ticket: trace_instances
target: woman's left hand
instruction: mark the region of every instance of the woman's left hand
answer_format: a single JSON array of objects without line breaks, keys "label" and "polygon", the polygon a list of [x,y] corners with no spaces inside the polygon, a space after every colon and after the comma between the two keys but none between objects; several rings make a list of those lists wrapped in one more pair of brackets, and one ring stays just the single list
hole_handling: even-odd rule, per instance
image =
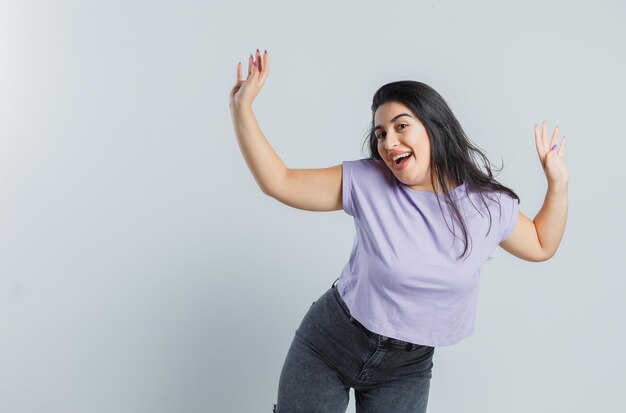
[{"label": "woman's left hand", "polygon": [[535,138],[537,150],[540,160],[548,181],[548,186],[568,186],[569,178],[566,166],[564,160],[564,150],[567,138],[563,137],[559,146],[557,147],[556,143],[558,135],[558,126],[555,127],[550,144],[547,143],[547,126],[544,121],[540,131],[538,126],[535,124]]}]

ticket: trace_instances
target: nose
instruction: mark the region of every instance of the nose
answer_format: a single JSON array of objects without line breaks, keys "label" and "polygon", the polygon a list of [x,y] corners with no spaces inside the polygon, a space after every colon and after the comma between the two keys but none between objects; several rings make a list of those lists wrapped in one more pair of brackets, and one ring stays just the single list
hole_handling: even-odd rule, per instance
[{"label": "nose", "polygon": [[398,137],[393,133],[388,133],[385,137],[384,149],[389,149],[394,147],[397,146],[398,142]]}]

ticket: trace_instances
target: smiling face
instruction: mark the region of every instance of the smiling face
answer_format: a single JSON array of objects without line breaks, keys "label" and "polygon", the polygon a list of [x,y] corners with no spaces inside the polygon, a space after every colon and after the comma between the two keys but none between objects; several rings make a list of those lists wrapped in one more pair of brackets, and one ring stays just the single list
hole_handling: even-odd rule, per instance
[{"label": "smiling face", "polygon": [[[401,182],[418,191],[436,192],[431,183],[430,172],[430,140],[427,132],[423,125],[413,112],[404,104],[391,101],[378,107],[374,116],[375,134],[379,154],[388,167]],[[399,165],[391,159],[397,153],[404,153],[411,152],[409,156]]]}]

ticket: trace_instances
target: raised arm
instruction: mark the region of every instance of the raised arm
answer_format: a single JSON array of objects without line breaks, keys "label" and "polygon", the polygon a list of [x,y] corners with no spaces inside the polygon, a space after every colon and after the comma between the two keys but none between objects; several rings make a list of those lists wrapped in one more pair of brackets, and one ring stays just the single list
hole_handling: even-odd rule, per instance
[{"label": "raised arm", "polygon": [[535,125],[535,141],[538,154],[548,182],[548,190],[542,208],[532,221],[520,211],[518,221],[514,230],[508,239],[502,242],[500,246],[507,251],[516,256],[529,261],[544,261],[554,256],[562,239],[565,229],[568,212],[568,188],[569,176],[564,160],[564,150],[567,138],[563,137],[557,151],[558,125],[554,130],[550,144],[547,143],[547,126],[544,121],[542,125],[541,135],[537,125]]},{"label": "raised arm", "polygon": [[248,60],[248,75],[246,79],[242,79],[242,71],[241,62],[237,66],[237,81],[230,94],[229,106],[236,138],[245,161],[262,192],[267,194],[271,193],[286,172],[286,166],[270,145],[260,128],[252,109],[252,103],[262,88],[269,70],[269,59],[266,51],[262,61],[258,48],[256,54],[257,58],[254,62],[251,54]]},{"label": "raised arm", "polygon": [[535,124],[535,138],[538,155],[548,182],[548,190],[542,207],[534,220],[540,242],[544,251],[548,257],[552,257],[557,250],[565,230],[568,212],[568,190],[569,176],[564,158],[564,151],[567,141],[564,135],[557,149],[557,142],[559,130],[556,125],[549,145],[547,142],[548,130],[546,123],[542,122],[541,133],[539,127]]},{"label": "raised arm", "polygon": [[246,163],[262,192],[287,205],[300,209],[315,211],[332,211],[342,209],[342,164],[322,169],[288,169],[273,149],[261,130],[252,109],[252,103],[264,84],[269,68],[269,59],[266,51],[262,59],[257,48],[257,59],[255,63],[251,55],[248,61],[248,78],[244,81],[241,74],[241,63],[237,67],[237,82],[230,93],[230,109],[233,125],[239,146]]}]

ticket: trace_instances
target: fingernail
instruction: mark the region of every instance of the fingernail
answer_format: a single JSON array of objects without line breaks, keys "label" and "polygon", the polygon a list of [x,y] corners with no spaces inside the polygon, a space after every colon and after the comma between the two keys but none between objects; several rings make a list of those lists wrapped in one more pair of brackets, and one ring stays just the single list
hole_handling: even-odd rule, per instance
[{"label": "fingernail", "polygon": [[557,145],[555,143],[551,148],[551,150],[554,150],[555,149]]}]

